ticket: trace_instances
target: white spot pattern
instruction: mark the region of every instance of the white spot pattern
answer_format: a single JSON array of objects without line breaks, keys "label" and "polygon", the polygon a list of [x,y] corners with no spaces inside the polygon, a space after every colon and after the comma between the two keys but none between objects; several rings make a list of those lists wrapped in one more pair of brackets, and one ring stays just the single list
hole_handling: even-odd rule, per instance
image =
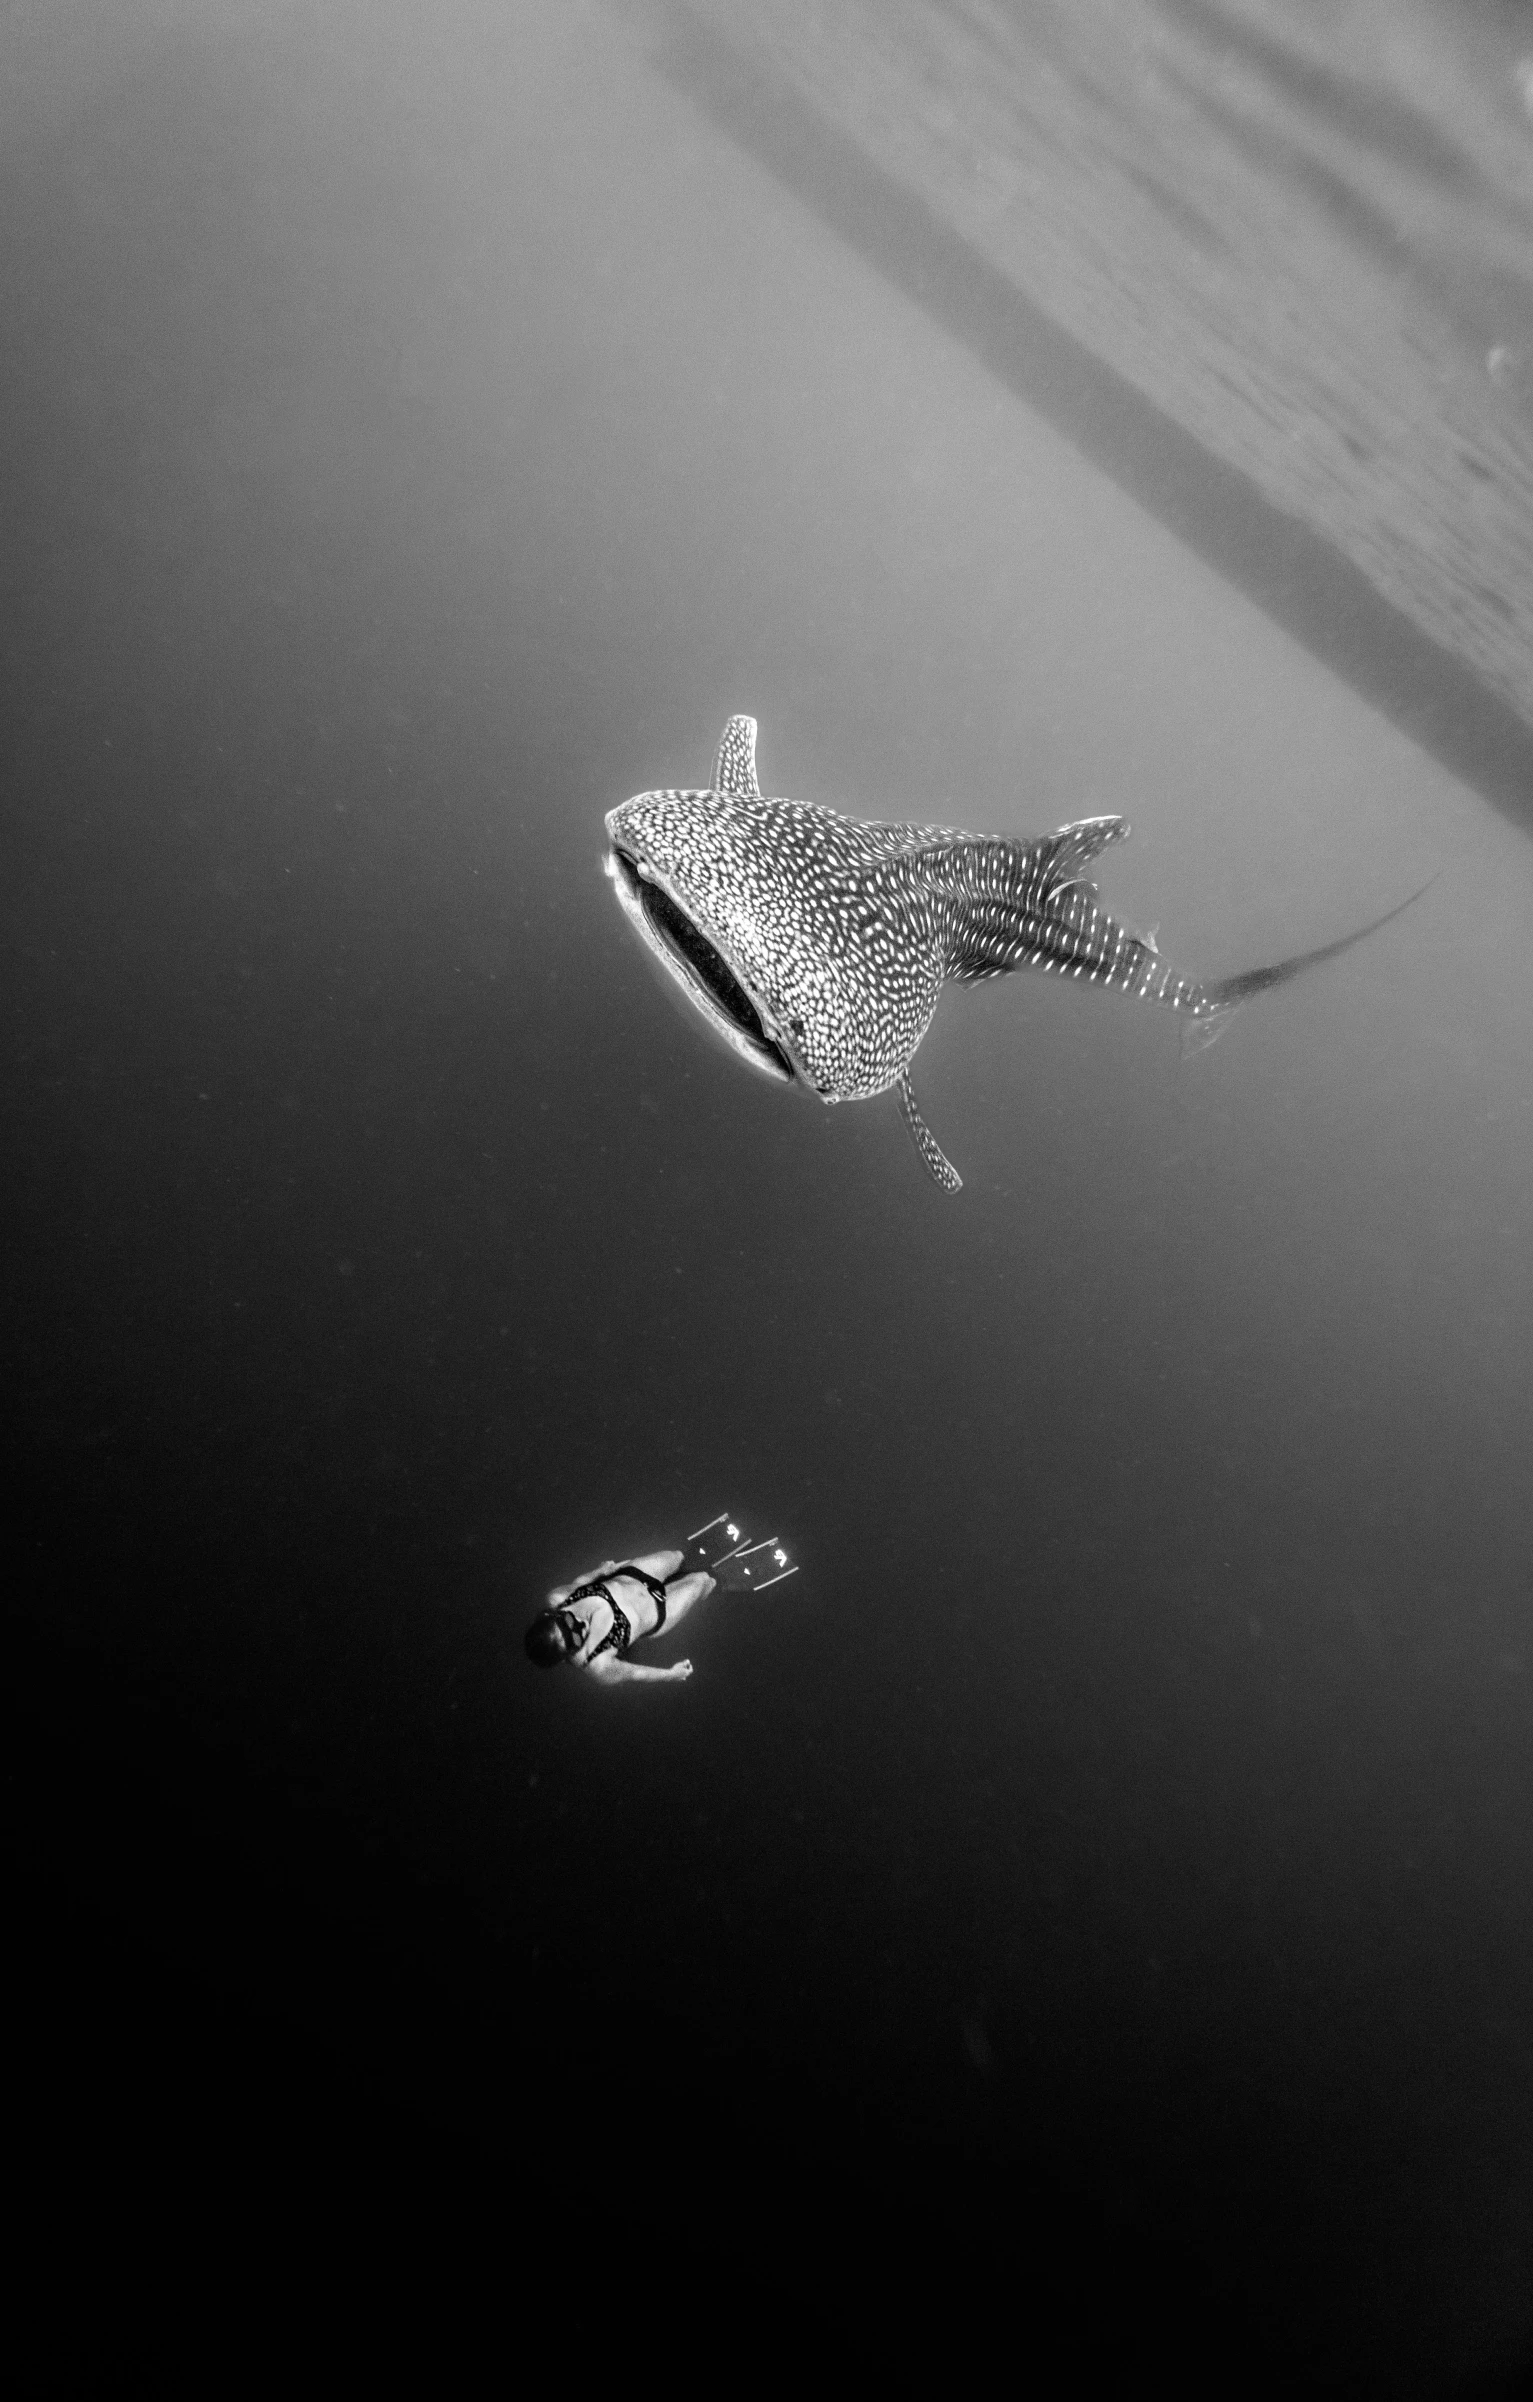
[{"label": "white spot pattern", "polygon": [[1062,973],[1201,1015],[1218,1007],[1199,987],[1168,970],[1147,944],[1105,915],[1078,868],[1129,830],[1122,818],[1092,819],[1034,840],[976,837],[948,827],[857,820],[819,806],[753,793],[755,726],[735,718],[727,729],[715,773],[734,789],[657,790],[639,794],[608,814],[610,840],[659,876],[752,994],[771,1030],[790,1041],[817,1092],[831,1102],[871,1097],[898,1083],[924,1037],[945,981],[976,982],[1031,966]]},{"label": "white spot pattern", "polygon": [[[1180,976],[1160,959],[1153,939],[1132,934],[1101,909],[1097,889],[1080,872],[1099,852],[1128,837],[1127,821],[1112,815],[1080,821],[1036,839],[978,837],[947,827],[857,820],[819,806],[761,796],[755,768],[756,722],[738,715],[724,729],[712,789],[646,791],[608,813],[612,846],[656,879],[746,989],[771,1043],[795,1060],[813,1089],[827,1102],[868,1098],[897,1084],[911,1132],[934,1180],[952,1192],[960,1181],[919,1115],[907,1074],[947,980],[972,984],[1030,966],[1167,1005],[1201,1022],[1196,1039],[1210,1040],[1236,1003],[1346,949],[1407,906],[1314,951],[1207,985]],[[693,1000],[717,1020],[712,1004],[694,985]]]}]

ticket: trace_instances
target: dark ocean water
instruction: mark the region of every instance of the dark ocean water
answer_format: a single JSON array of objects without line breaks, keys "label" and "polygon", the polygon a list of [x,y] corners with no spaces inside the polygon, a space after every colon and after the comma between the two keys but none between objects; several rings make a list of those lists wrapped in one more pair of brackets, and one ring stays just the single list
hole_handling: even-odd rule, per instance
[{"label": "dark ocean water", "polygon": [[[955,2377],[1003,2322],[1047,2385],[1049,2356],[1398,2395],[1505,2390],[1532,2324],[1529,1361],[1533,1319],[1533,854],[1526,836],[1368,704],[1176,540],[647,64],[640,20],[567,7],[309,7],[17,10],[3,135],[7,1319],[17,1585],[10,1780],[38,2266],[86,2273],[50,2344],[168,2362],[204,2295],[229,2362],[308,2294],[355,2340],[425,2295],[431,2326],[729,2307],[747,2344],[941,2335]],[[754,712],[769,791],[1014,833],[1121,806],[1136,824],[1103,893],[1186,971],[1216,975],[1326,941],[1438,875],[1417,908],[1183,1061],[1171,1019],[1027,979],[946,1001],[919,1060],[923,1106],[967,1182],[956,1200],[928,1185],[891,1100],[828,1111],[750,1078],[661,997],[600,873],[603,811],[642,787],[702,782],[728,712]],[[713,1599],[688,1625],[689,1685],[606,1694],[526,1664],[521,1631],[552,1581],[684,1533],[726,1506],[793,1542],[803,1573],[766,1600]]]}]

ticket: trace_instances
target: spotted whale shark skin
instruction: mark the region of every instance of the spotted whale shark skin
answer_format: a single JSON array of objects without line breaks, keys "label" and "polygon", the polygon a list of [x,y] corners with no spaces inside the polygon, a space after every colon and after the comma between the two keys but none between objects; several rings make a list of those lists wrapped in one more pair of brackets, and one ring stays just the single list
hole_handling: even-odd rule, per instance
[{"label": "spotted whale shark skin", "polygon": [[1030,967],[1172,1007],[1210,1040],[1238,1002],[1359,941],[1369,925],[1315,952],[1208,985],[1183,977],[1161,960],[1152,938],[1136,935],[1107,915],[1083,868],[1131,830],[1120,815],[1091,817],[1037,838],[983,837],[945,826],[859,820],[818,805],[762,796],[756,772],[756,720],[740,714],[727,722],[709,787],[644,791],[607,813],[608,872],[629,923],[709,1025],[752,1068],[836,1104],[897,1090],[911,1136],[935,1183],[955,1192],[962,1182],[920,1116],[908,1071],[947,983],[972,984]]}]

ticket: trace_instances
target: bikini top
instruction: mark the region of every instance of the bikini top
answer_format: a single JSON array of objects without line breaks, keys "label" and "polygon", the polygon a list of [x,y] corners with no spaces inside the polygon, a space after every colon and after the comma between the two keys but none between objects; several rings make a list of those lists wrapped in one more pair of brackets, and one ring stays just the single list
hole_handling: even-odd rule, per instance
[{"label": "bikini top", "polygon": [[658,1610],[658,1623],[653,1632],[659,1633],[665,1627],[667,1601],[665,1585],[632,1563],[626,1563],[588,1581],[568,1594],[559,1606],[561,1611],[578,1601],[597,1596],[605,1600],[612,1614],[613,1624],[608,1633],[587,1657],[586,1665],[610,1649],[620,1657],[627,1651],[633,1638],[631,1621],[612,1595],[607,1580],[611,1578],[628,1577],[639,1583],[648,1591]]}]

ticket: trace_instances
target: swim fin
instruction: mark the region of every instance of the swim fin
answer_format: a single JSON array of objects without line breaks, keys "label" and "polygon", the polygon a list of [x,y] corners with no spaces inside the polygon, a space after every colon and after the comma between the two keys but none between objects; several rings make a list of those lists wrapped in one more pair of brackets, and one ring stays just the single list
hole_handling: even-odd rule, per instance
[{"label": "swim fin", "polygon": [[798,1564],[791,1559],[788,1549],[775,1537],[755,1543],[746,1535],[741,1525],[726,1512],[686,1539],[684,1547],[684,1567],[686,1571],[703,1570],[728,1592],[759,1592],[798,1572]]}]

